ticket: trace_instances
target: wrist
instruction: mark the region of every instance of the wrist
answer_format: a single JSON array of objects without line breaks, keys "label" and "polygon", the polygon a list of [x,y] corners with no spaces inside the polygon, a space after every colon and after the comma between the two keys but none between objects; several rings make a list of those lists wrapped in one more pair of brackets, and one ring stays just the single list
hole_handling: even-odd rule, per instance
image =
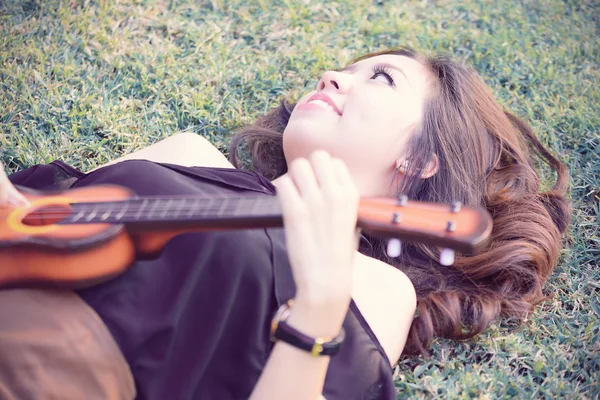
[{"label": "wrist", "polygon": [[326,310],[333,310],[341,308],[346,309],[350,303],[351,297],[351,292],[350,287],[346,288],[345,287],[334,290],[333,289],[323,290],[316,290],[297,288],[294,303],[307,307],[311,307]]},{"label": "wrist", "polygon": [[349,306],[350,298],[349,296],[345,299],[320,299],[296,297],[293,306],[287,319],[288,324],[299,331],[309,336],[316,337],[334,337],[339,334]]}]

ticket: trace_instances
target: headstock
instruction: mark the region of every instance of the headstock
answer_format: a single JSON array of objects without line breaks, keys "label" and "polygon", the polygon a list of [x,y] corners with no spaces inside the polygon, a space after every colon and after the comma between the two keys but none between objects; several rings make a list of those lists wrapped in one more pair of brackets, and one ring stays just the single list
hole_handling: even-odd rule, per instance
[{"label": "headstock", "polygon": [[492,229],[492,217],[483,207],[462,206],[458,201],[451,204],[445,204],[410,201],[405,196],[401,196],[397,199],[389,198],[363,198],[360,203],[358,219],[358,226],[373,235],[391,238],[388,244],[388,255],[394,257],[400,254],[400,240],[421,242],[427,244],[441,247],[440,263],[444,265],[451,265],[454,261],[454,250],[469,254],[474,254],[481,250],[487,243]]}]

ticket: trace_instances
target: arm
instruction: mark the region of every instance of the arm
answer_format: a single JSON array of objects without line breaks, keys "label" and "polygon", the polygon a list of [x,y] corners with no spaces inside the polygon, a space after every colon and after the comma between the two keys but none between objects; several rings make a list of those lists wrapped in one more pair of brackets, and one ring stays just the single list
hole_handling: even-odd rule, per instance
[{"label": "arm", "polygon": [[225,168],[235,168],[219,150],[204,138],[197,134],[189,132],[183,132],[171,136],[149,146],[129,154],[123,156],[88,171],[88,173],[103,167],[128,160],[148,160],[154,162],[161,163],[174,164],[191,167],[196,166],[207,166]]},{"label": "arm", "polygon": [[[317,399],[322,397],[321,395],[330,358],[325,356],[313,357],[309,353],[282,342],[276,342],[261,376],[250,399]],[[317,317],[314,312],[317,306],[308,302],[300,302],[296,301],[292,312],[288,320],[289,324],[306,334],[312,336],[334,336],[338,334],[342,322],[327,321],[325,313]]]},{"label": "arm", "polygon": [[358,253],[353,274],[354,280],[352,290],[352,297],[385,351],[392,366],[396,364],[402,353],[414,318],[417,300],[415,289],[409,278],[400,270],[386,263]]},{"label": "arm", "polygon": [[[278,180],[277,189],[282,207],[289,259],[297,289],[295,302],[287,322],[301,332],[312,337],[325,336],[333,337],[338,335],[349,306],[351,294],[353,258],[358,244],[356,229],[359,196],[346,167],[339,161],[322,152],[315,152],[309,160],[299,159],[291,163],[288,174]],[[252,394],[251,399],[319,399],[321,395],[330,357],[316,357],[283,342],[277,342]]]}]

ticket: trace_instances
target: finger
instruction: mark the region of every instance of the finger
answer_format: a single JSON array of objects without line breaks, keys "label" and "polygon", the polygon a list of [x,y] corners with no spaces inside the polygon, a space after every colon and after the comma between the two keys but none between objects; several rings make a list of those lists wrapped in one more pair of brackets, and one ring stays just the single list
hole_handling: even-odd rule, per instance
[{"label": "finger", "polygon": [[297,159],[292,162],[290,166],[290,176],[298,190],[299,193],[302,198],[311,202],[318,202],[320,198],[320,190],[312,167],[308,160],[303,158],[301,159]]},{"label": "finger", "polygon": [[288,245],[288,252],[290,257],[294,257],[294,247],[290,244],[300,241],[304,238],[310,237],[309,228],[306,223],[310,220],[308,210],[295,185],[291,178],[286,175],[280,177],[276,188],[282,211],[283,225],[285,231],[286,241]]},{"label": "finger", "polygon": [[29,204],[29,201],[19,192],[18,192],[11,183],[10,189],[9,187],[7,202],[12,205],[19,207],[21,206],[25,206]]},{"label": "finger", "polygon": [[16,206],[23,206],[29,203],[25,197],[20,193],[16,189],[12,184],[8,178],[4,170],[2,163],[0,163],[0,205],[5,204],[10,204]]},{"label": "finger", "polygon": [[276,188],[277,197],[279,198],[284,220],[299,219],[298,214],[302,213],[304,208],[304,204],[296,186],[289,176],[285,175],[280,177]]},{"label": "finger", "polygon": [[326,152],[322,150],[318,150],[313,153],[310,158],[310,161],[314,171],[318,185],[323,191],[334,190],[339,184],[334,169],[331,156]]},{"label": "finger", "polygon": [[348,200],[354,200],[358,202],[360,199],[360,195],[357,187],[345,163],[341,159],[335,158],[331,160],[332,162],[338,183],[346,196],[348,196]]},{"label": "finger", "polygon": [[334,168],[336,178],[338,182],[344,186],[354,186],[354,182],[350,173],[344,161],[338,158],[332,158],[332,164]]},{"label": "finger", "polygon": [[356,227],[355,232],[354,240],[355,240],[354,244],[354,248],[358,250],[360,246],[360,242],[362,235],[362,230],[360,227]]}]

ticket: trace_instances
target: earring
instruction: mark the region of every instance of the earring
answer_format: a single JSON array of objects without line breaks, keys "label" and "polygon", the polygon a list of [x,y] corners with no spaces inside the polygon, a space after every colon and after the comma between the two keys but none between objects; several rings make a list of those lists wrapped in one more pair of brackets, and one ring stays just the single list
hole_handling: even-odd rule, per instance
[{"label": "earring", "polygon": [[396,162],[396,170],[400,172],[406,172],[408,168],[409,164],[409,161],[406,159],[401,162],[398,159]]},{"label": "earring", "polygon": [[399,159],[396,163],[396,169],[404,169],[408,168],[409,162],[409,161],[405,159],[403,162],[400,162]]}]

